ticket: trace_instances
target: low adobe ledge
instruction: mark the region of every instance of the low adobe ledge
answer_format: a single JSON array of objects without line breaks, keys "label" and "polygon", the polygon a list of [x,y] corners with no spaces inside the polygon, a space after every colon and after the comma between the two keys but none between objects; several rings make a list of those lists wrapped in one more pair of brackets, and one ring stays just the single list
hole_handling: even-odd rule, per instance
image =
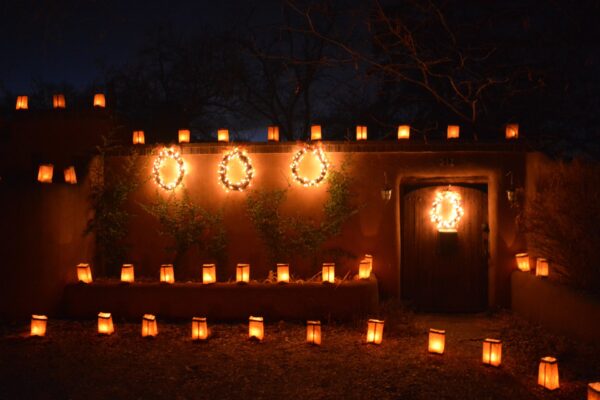
[{"label": "low adobe ledge", "polygon": [[205,285],[200,283],[140,283],[102,282],[87,284],[80,283],[67,285],[64,292],[62,309],[64,316],[72,318],[95,318],[99,312],[110,312],[117,318],[139,320],[143,314],[150,313],[162,318],[173,319],[188,319],[198,315],[213,320],[246,320],[251,315],[262,316],[267,320],[281,320],[331,319],[344,320],[359,316],[366,316],[376,312],[378,307],[378,288],[376,279],[368,280],[344,281],[338,284],[306,283],[289,283],[285,284],[257,283],[242,284],[232,283],[217,283]]},{"label": "low adobe ledge", "polygon": [[594,297],[576,291],[566,286],[537,277],[530,273],[518,271],[514,271],[511,276],[511,296],[512,310],[517,314],[552,331],[577,339],[596,342],[600,336],[600,300]]}]

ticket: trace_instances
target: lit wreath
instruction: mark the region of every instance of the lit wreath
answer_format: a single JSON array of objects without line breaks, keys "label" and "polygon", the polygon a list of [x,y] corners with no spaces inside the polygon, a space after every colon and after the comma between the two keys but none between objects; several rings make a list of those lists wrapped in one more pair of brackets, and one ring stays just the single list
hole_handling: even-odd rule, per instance
[{"label": "lit wreath", "polygon": [[[249,186],[254,174],[254,169],[249,158],[245,152],[240,150],[237,147],[228,153],[226,153],[219,165],[218,172],[220,183],[224,186],[226,190],[243,191]],[[229,162],[234,158],[238,158],[243,165],[245,170],[245,176],[239,182],[233,183],[227,178],[228,166]]]},{"label": "lit wreath", "polygon": [[[430,212],[431,221],[436,224],[438,231],[456,231],[457,226],[464,213],[461,203],[461,197],[459,193],[449,190],[446,190],[437,192]],[[442,203],[445,201],[449,202],[452,206],[452,211],[450,216],[446,219],[442,218],[441,213]]]},{"label": "lit wreath", "polygon": [[[307,145],[294,154],[290,167],[293,178],[299,183],[306,187],[319,185],[325,178],[328,172],[329,164],[325,154],[320,146],[315,146]],[[321,171],[318,177],[314,179],[309,179],[298,175],[298,167],[305,154],[311,152],[317,157],[321,164]]]},{"label": "lit wreath", "polygon": [[[169,191],[173,190],[180,185],[182,181],[185,174],[185,167],[184,162],[179,152],[171,148],[163,148],[159,153],[154,162],[153,171],[154,180],[159,186],[165,190]],[[178,172],[177,178],[174,181],[167,183],[163,181],[160,171],[163,165],[167,158],[170,158],[177,162]]]}]

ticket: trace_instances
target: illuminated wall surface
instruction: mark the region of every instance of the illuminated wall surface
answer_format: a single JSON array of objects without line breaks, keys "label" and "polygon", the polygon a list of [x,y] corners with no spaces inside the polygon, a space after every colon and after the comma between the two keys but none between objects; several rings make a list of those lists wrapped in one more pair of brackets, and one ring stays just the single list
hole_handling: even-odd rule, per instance
[{"label": "illuminated wall surface", "polygon": [[[357,273],[360,260],[366,253],[374,256],[372,273],[378,278],[381,295],[386,296],[401,296],[402,260],[402,201],[406,185],[417,182],[443,187],[477,183],[487,187],[489,234],[489,265],[488,288],[489,305],[509,305],[509,275],[516,268],[514,254],[525,250],[523,238],[517,234],[514,221],[515,213],[506,200],[506,172],[512,171],[526,191],[530,190],[526,173],[542,170],[540,158],[536,154],[519,151],[509,145],[427,145],[405,141],[399,142],[364,141],[360,142],[321,143],[329,170],[338,168],[347,157],[355,203],[361,208],[344,226],[340,235],[325,243],[324,249],[340,247],[355,254],[357,258],[319,259],[315,270],[303,256],[277,262],[290,263],[290,273],[297,278],[309,278],[319,271],[322,262],[336,262],[336,277]],[[94,237],[82,235],[89,217],[89,159],[80,160],[72,155],[85,153],[111,125],[103,116],[89,126],[67,113],[58,117],[45,115],[36,123],[24,118],[9,129],[11,144],[0,149],[3,170],[30,170],[31,185],[19,187],[0,185],[4,195],[0,196],[2,219],[14,230],[2,232],[4,242],[12,242],[14,246],[2,248],[4,282],[11,282],[0,290],[0,303],[12,305],[0,310],[1,315],[9,313],[30,315],[32,307],[41,314],[57,310],[64,284],[77,282],[75,265],[91,261],[94,277],[98,276],[93,263]],[[181,147],[185,173],[175,195],[184,187],[194,201],[212,211],[222,210],[228,236],[227,265],[217,265],[217,280],[235,279],[235,267],[240,261],[252,265],[252,279],[264,278],[276,266],[269,264],[266,250],[248,217],[245,203],[249,190],[290,188],[281,213],[320,220],[327,195],[327,181],[318,182],[324,167],[324,162],[309,151],[296,161],[297,175],[306,179],[308,186],[304,186],[291,175],[291,164],[303,144],[280,142],[259,144],[227,143],[188,144]],[[135,148],[142,156],[137,160],[143,176],[148,178],[126,205],[133,214],[128,241],[132,248],[125,263],[134,263],[136,278],[156,278],[159,265],[175,261],[164,249],[169,243],[158,233],[159,223],[139,206],[171,192],[160,189],[151,177],[157,149],[148,145]],[[224,156],[236,146],[247,153],[254,173],[245,190],[225,190],[218,171]],[[37,183],[37,167],[44,162],[54,163],[58,171],[73,163],[77,172],[77,185]],[[200,279],[200,265],[214,260],[205,259],[193,248],[181,259],[176,271],[176,279]],[[229,182],[238,182],[247,176],[247,166],[235,157],[229,161],[226,176]],[[180,173],[177,160],[166,158],[159,173],[167,183],[176,180]],[[381,191],[385,184],[384,171],[393,190],[391,200],[382,200]],[[460,242],[461,226],[468,223],[471,212],[466,206],[456,232]],[[123,157],[115,155],[107,158],[107,163],[118,164],[124,161]],[[434,198],[424,200],[428,214]],[[26,152],[9,153],[9,148],[26,149]],[[48,159],[32,157],[31,154],[51,155]],[[61,136],[64,140],[58,145],[55,138]],[[432,222],[426,229],[437,229]],[[131,131],[124,136],[130,142]]]},{"label": "illuminated wall surface", "polygon": [[[514,266],[514,250],[521,246],[514,227],[512,212],[499,185],[503,185],[502,169],[523,170],[525,161],[524,153],[496,152],[434,152],[356,151],[353,143],[332,146],[325,143],[322,147],[330,170],[341,167],[343,160],[347,160],[352,182],[353,199],[361,208],[344,227],[342,233],[325,244],[324,249],[343,248],[361,257],[365,254],[374,254],[373,274],[379,279],[380,289],[384,295],[395,296],[399,294],[401,274],[400,217],[400,198],[404,182],[423,181],[426,185],[433,177],[436,185],[447,181],[460,187],[461,182],[470,183],[474,181],[488,185],[488,210],[491,229],[490,250],[493,263],[489,278],[489,302],[507,304],[509,287],[504,284]],[[227,190],[220,179],[219,166],[224,156],[233,149],[233,145],[194,145],[193,154],[184,148],[181,155],[185,163],[185,175],[180,186],[172,191],[161,190],[154,180],[148,180],[133,197],[128,206],[136,216],[131,225],[130,240],[133,245],[129,259],[140,267],[140,273],[151,276],[159,260],[171,260],[164,250],[165,238],[157,234],[159,226],[155,219],[143,211],[138,204],[151,201],[157,196],[179,195],[184,188],[194,201],[212,211],[222,210],[228,236],[228,265],[217,267],[218,281],[235,279],[235,267],[238,262],[251,263],[253,280],[265,276],[276,267],[269,264],[267,252],[247,215],[246,200],[249,191],[260,189],[268,190],[290,188],[281,212],[321,221],[328,186],[326,179],[312,187],[295,179],[291,171],[294,157],[303,145],[281,143],[272,145],[238,145],[247,155],[254,171],[249,186],[241,191]],[[320,159],[308,151],[296,164],[297,175],[312,182],[319,179],[324,166]],[[211,261],[193,249],[181,260],[177,270],[178,279],[197,278],[200,264]],[[301,278],[308,278],[317,273],[303,256],[281,261],[289,262],[291,274]],[[225,174],[229,182],[239,182],[247,177],[245,165],[236,158],[229,161]],[[360,258],[336,260],[336,276],[344,276],[348,271],[357,274]],[[385,202],[380,195],[384,184],[384,171],[393,187],[392,200]],[[165,181],[177,178],[177,165],[165,163],[161,172]],[[139,158],[139,166],[145,175],[150,173],[155,156],[149,155]],[[468,220],[470,210],[466,209],[458,224],[459,238],[461,223]],[[445,165],[442,161],[447,155],[454,158],[454,166]],[[434,200],[428,200],[427,214]],[[432,221],[428,229],[438,229]],[[118,157],[109,162],[121,162]]]}]

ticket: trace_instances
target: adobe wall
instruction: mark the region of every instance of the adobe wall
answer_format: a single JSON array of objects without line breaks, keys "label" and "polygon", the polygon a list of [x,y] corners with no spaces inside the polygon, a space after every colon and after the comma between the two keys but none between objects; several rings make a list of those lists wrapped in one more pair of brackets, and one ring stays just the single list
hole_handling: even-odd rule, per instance
[{"label": "adobe wall", "polygon": [[57,313],[65,285],[76,280],[76,265],[82,260],[91,259],[93,254],[93,237],[83,235],[89,212],[87,201],[87,187],[83,185],[49,184],[29,184],[18,187],[0,185],[0,218],[2,225],[0,232],[0,260],[0,269],[2,278],[0,282],[0,318],[23,318],[34,313],[52,315]]},{"label": "adobe wall", "polygon": [[[325,143],[324,148],[332,164],[338,167],[345,157],[350,157],[356,203],[361,205],[360,211],[345,226],[341,235],[326,243],[326,247],[340,246],[354,254],[357,259],[338,259],[336,274],[343,277],[348,271],[356,273],[359,257],[366,253],[374,254],[374,273],[378,276],[381,295],[395,297],[400,296],[401,256],[400,236],[401,230],[399,194],[402,184],[422,180],[459,183],[469,182],[487,183],[490,237],[489,284],[489,305],[510,306],[510,272],[515,269],[514,254],[524,248],[523,238],[517,235],[515,224],[515,211],[509,207],[505,192],[508,186],[507,172],[512,171],[524,181],[526,153],[504,146],[474,146],[458,145],[404,146],[391,142],[362,143]],[[231,146],[213,143],[185,145],[182,151],[188,170],[183,182],[193,199],[211,210],[223,208],[228,235],[228,265],[218,267],[219,280],[233,279],[236,262],[251,263],[253,279],[264,277],[275,267],[269,264],[266,252],[246,214],[245,203],[247,192],[226,192],[217,182],[217,168],[224,151]],[[284,209],[308,218],[320,216],[327,185],[307,189],[291,181],[289,165],[293,154],[301,146],[293,144],[280,143],[276,144],[245,144],[256,172],[252,188],[283,188],[292,183]],[[172,260],[164,248],[167,242],[157,233],[158,223],[140,207],[139,203],[147,203],[156,196],[166,194],[150,179],[138,191],[129,205],[134,214],[129,240],[132,245],[129,262],[136,264],[136,275],[157,279],[160,264]],[[207,261],[191,251],[183,267],[176,271],[176,280],[198,279],[201,263]],[[291,260],[293,274],[301,278],[311,277],[318,272],[306,259]],[[386,204],[381,198],[380,191],[384,184],[384,171],[394,188],[391,200]],[[138,161],[145,174],[149,175],[154,156],[145,154]]]}]

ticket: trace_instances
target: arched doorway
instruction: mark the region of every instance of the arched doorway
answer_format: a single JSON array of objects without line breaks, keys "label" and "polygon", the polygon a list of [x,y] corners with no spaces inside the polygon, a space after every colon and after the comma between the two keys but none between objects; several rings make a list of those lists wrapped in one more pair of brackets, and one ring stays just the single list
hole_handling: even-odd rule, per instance
[{"label": "arched doorway", "polygon": [[403,185],[401,200],[401,278],[402,298],[410,301],[418,310],[448,312],[473,312],[485,310],[488,304],[488,237],[487,184],[454,184],[449,188],[460,195],[464,213],[455,232],[440,232],[431,219],[430,212],[437,192],[449,189],[448,184],[434,183],[424,184]]}]

